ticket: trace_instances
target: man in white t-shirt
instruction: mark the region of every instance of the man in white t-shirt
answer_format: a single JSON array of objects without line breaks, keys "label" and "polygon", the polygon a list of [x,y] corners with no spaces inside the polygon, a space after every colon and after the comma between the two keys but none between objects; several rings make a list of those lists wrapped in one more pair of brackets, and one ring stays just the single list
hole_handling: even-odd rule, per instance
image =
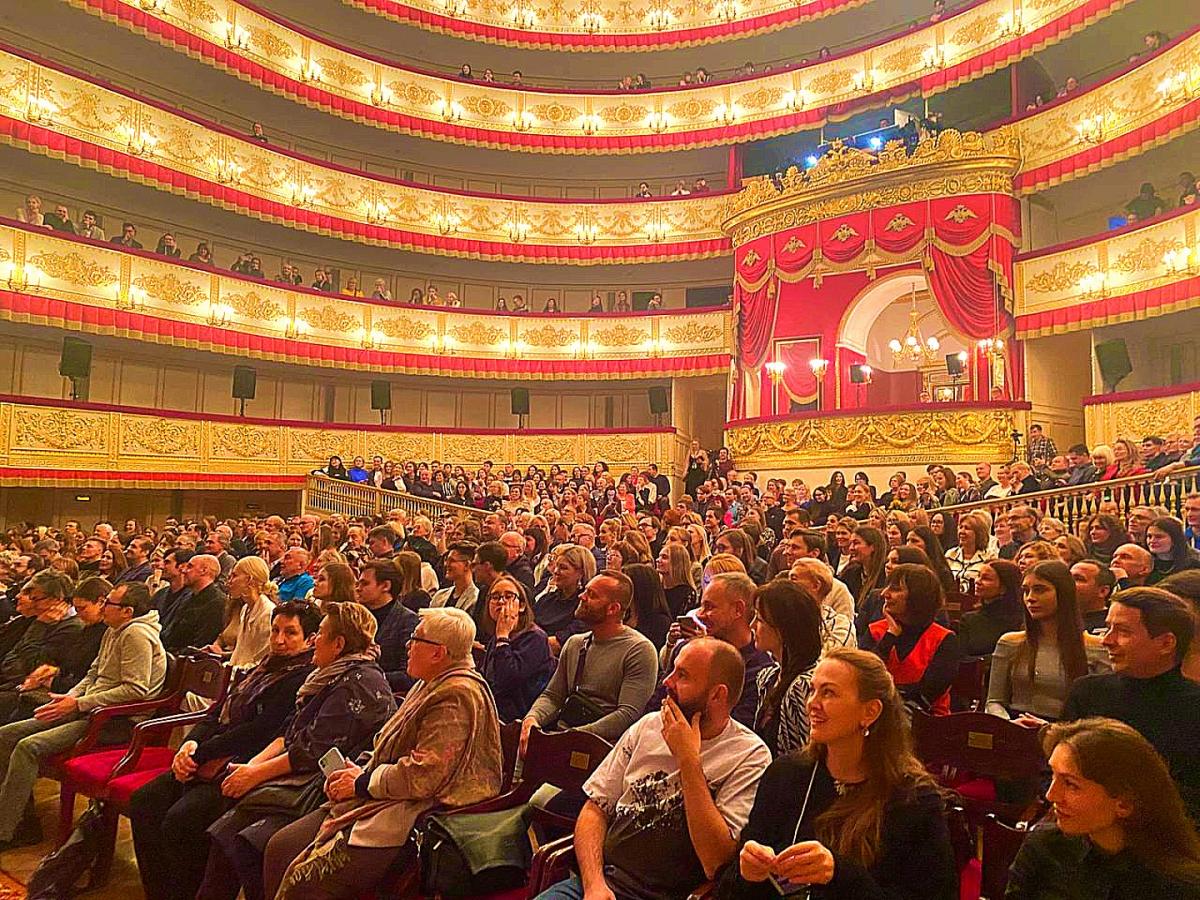
[{"label": "man in white t-shirt", "polygon": [[668,694],[661,711],[642,716],[624,735],[584,785],[588,800],[575,825],[574,844],[580,874],[550,887],[538,900],[581,900],[585,897],[627,900],[681,900],[735,857],[738,838],[752,807],[758,783],[772,756],[758,735],[729,716],[744,686],[744,663],[733,645],[708,636],[690,641],[682,648],[666,681]]}]

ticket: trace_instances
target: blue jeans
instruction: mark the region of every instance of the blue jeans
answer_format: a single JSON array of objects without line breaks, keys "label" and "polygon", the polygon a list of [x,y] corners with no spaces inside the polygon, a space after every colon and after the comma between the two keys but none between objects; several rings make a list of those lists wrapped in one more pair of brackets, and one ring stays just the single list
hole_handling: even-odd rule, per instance
[{"label": "blue jeans", "polygon": [[584,896],[584,889],[580,878],[577,874],[555,884],[540,894],[534,900],[581,900]]}]

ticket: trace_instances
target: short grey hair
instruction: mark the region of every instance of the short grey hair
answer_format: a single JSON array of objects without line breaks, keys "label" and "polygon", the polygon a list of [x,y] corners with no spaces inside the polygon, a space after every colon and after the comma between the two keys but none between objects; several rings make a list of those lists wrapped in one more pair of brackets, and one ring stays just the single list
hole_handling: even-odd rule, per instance
[{"label": "short grey hair", "polygon": [[476,625],[470,614],[463,610],[455,607],[432,607],[419,610],[420,622],[424,624],[425,636],[440,643],[446,648],[448,657],[454,661],[463,662],[471,659],[473,646],[476,636]]},{"label": "short grey hair", "polygon": [[713,577],[708,587],[719,586],[721,590],[728,592],[733,599],[740,600],[745,603],[748,610],[752,609],[754,594],[757,588],[755,582],[743,572],[725,572]]}]

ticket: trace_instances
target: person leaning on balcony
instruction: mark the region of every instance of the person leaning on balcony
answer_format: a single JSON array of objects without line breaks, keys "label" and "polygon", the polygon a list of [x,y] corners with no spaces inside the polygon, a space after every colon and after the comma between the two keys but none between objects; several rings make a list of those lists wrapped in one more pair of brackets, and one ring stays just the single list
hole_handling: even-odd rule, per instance
[{"label": "person leaning on balcony", "polygon": [[371,299],[389,302],[393,299],[390,289],[387,287],[385,279],[381,278],[376,278],[374,284],[374,289],[371,296]]},{"label": "person leaning on balcony", "polygon": [[122,230],[120,235],[112,238],[110,242],[112,244],[125,247],[132,249],[144,249],[142,244],[136,239],[137,229],[133,223],[127,221],[122,223]]},{"label": "person leaning on balcony", "polygon": [[80,225],[76,228],[76,233],[80,236],[100,241],[107,240],[104,231],[99,227],[97,217],[94,211],[90,210],[85,210],[82,215]]},{"label": "person leaning on balcony", "polygon": [[39,227],[50,227],[46,224],[41,198],[36,195],[28,195],[25,200],[24,205],[17,208],[17,219],[22,222]]},{"label": "person leaning on balcony", "polygon": [[1144,221],[1162,212],[1166,212],[1167,207],[1165,202],[1159,197],[1153,184],[1145,181],[1141,186],[1138,195],[1126,204],[1125,210],[1135,216],[1137,221]]},{"label": "person leaning on balcony", "polygon": [[1177,461],[1169,464],[1157,470],[1156,475],[1161,478],[1183,468],[1200,465],[1200,416],[1195,416],[1193,423],[1193,441],[1190,449],[1185,450]]}]

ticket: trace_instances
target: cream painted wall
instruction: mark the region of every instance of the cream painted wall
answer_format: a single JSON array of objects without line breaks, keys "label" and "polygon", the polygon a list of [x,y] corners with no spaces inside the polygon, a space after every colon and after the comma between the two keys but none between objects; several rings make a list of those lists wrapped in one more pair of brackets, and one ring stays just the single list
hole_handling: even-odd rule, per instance
[{"label": "cream painted wall", "polygon": [[[1189,310],[1138,322],[1126,323],[1098,329],[1093,333],[1094,341],[1098,342],[1121,338],[1125,340],[1132,367],[1132,373],[1118,384],[1117,390],[1125,391],[1187,383],[1200,380],[1200,310]],[[1104,389],[1098,366],[1094,368],[1092,393],[1102,393]]]},{"label": "cream painted wall", "polygon": [[1062,452],[1069,444],[1083,441],[1085,436],[1081,399],[1091,393],[1091,337],[1086,331],[1077,333],[1039,338],[1028,342],[1026,349],[1026,382],[1028,398],[1033,406],[1030,422],[1040,422]]}]

